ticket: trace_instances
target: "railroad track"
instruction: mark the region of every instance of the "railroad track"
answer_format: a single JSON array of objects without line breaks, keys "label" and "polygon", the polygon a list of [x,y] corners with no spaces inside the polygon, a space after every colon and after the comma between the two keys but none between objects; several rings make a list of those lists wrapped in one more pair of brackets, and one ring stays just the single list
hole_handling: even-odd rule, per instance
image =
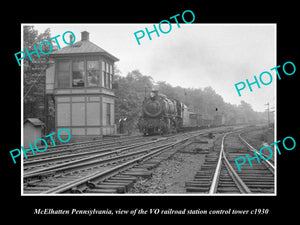
[{"label": "railroad track", "polygon": [[242,193],[242,194],[265,193],[274,193],[274,166],[271,162],[260,160],[263,162],[259,164],[256,160],[252,160],[252,167],[246,163],[242,166],[242,171],[239,171],[235,163],[235,159],[242,156],[245,157],[245,154],[252,155],[253,158],[255,149],[240,136],[240,132],[230,132],[223,135],[222,139],[216,141],[214,151],[213,151],[206,155],[205,163],[201,167],[200,171],[198,171],[193,181],[189,182],[186,182],[186,188],[187,192],[215,194],[217,193],[234,194]]},{"label": "railroad track", "polygon": [[90,141],[78,142],[63,144],[58,145],[54,146],[48,146],[47,150],[44,152],[38,152],[37,154],[33,155],[31,151],[27,152],[26,154],[28,158],[24,160],[24,164],[37,161],[43,159],[47,159],[52,157],[56,157],[66,155],[72,153],[77,153],[84,152],[92,150],[99,148],[108,147],[118,146],[127,144],[134,143],[137,141],[145,140],[145,138],[141,136],[134,136],[132,137],[127,137],[99,139]]},{"label": "railroad track", "polygon": [[[244,138],[243,136],[242,138],[242,133],[240,133],[239,136],[240,140],[245,144],[250,151],[255,152],[259,155],[261,154],[264,158],[268,158],[270,157],[264,154],[265,153],[260,152],[247,142]],[[273,154],[272,158],[266,161],[264,161],[264,164],[268,167],[271,172],[274,172],[275,169],[274,156]]]},{"label": "railroad track", "polygon": [[[151,175],[150,169],[158,165],[160,161],[168,157],[173,154],[176,148],[175,146],[179,146],[185,143],[189,139],[204,133],[215,132],[224,132],[221,130],[231,130],[237,128],[229,127],[223,128],[214,128],[206,130],[196,131],[161,137],[150,137],[139,140],[140,137],[115,144],[111,144],[111,147],[106,147],[109,142],[99,146],[97,150],[92,150],[95,144],[91,142],[85,142],[71,145],[67,148],[57,150],[57,155],[61,151],[72,153],[73,148],[82,148],[82,144],[89,150],[82,152],[60,155],[56,157],[47,157],[34,160],[26,165],[27,170],[24,171],[23,178],[23,194],[41,194],[76,193],[122,193],[127,192],[130,185],[134,183],[139,177],[144,176],[146,177]],[[31,170],[27,168],[31,165]]]},{"label": "railroad track", "polygon": [[[140,176],[146,176],[150,174],[147,168],[152,166],[160,160],[149,162],[150,159],[159,155],[166,151],[171,149],[175,146],[183,143],[196,135],[197,136],[199,132],[192,132],[182,135],[173,136],[169,138],[161,138],[143,143],[138,146],[130,146],[127,150],[131,149],[131,152],[127,152],[124,154],[120,154],[121,150],[119,148],[116,152],[110,151],[103,154],[116,154],[111,157],[103,158],[101,154],[97,155],[93,155],[88,157],[63,164],[56,165],[24,173],[23,180],[24,193],[29,194],[44,193],[42,194],[71,193],[91,193],[120,192],[119,184],[120,186],[122,184],[121,192],[125,191],[124,188],[127,188],[128,184],[133,182],[137,179],[135,175]],[[135,168],[133,167],[139,166],[143,161],[144,167]],[[105,184],[106,188],[102,188]],[[113,188],[107,188],[108,186]]]},{"label": "railroad track", "polygon": [[[166,139],[165,138],[161,138],[153,140],[141,142],[139,143],[122,146],[118,148],[110,148],[100,149],[95,152],[87,152],[83,154],[88,156],[74,159],[74,155],[73,154],[62,157],[62,156],[56,157],[59,159],[50,159],[53,160],[57,160],[56,164],[52,165],[47,163],[47,166],[30,171],[25,171],[23,175],[24,183],[27,183],[37,179],[45,178],[49,176],[58,175],[62,173],[70,172],[78,170],[82,170],[88,168],[96,166],[104,166],[108,164],[112,164],[118,161],[133,157],[148,151],[149,149],[154,148]],[[66,162],[62,162],[60,158],[65,158],[67,157],[71,159]],[[81,155],[81,153],[77,155]]]},{"label": "railroad track", "polygon": [[[89,159],[93,158],[94,159],[98,157],[107,157],[113,155],[122,153],[138,147],[144,146],[157,141],[157,139],[153,141],[148,139],[141,139],[137,140],[132,140],[129,142],[127,141],[123,143],[118,143],[110,144],[109,148],[107,144],[103,145],[95,145],[88,147],[77,146],[75,149],[69,149],[61,150],[64,152],[59,151],[55,152],[51,152],[51,156],[43,156],[43,158],[37,158],[33,160],[24,161],[23,166],[25,175],[39,171],[43,171],[52,169],[60,167],[60,168],[81,161],[79,160]],[[80,149],[80,151],[77,150]]]}]

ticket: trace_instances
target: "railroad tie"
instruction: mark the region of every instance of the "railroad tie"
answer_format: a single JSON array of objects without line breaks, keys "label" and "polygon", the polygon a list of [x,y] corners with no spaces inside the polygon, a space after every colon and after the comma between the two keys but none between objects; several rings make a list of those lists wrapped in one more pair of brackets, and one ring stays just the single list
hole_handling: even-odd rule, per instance
[{"label": "railroad tie", "polygon": [[148,169],[140,168],[133,168],[127,171],[122,173],[124,175],[136,176],[146,178],[148,178],[152,176],[152,172],[147,170]]},{"label": "railroad tie", "polygon": [[126,189],[126,186],[118,184],[107,183],[102,182],[96,183],[92,182],[88,182],[87,184],[89,188],[84,192],[89,193],[102,193],[103,190],[105,194],[106,193],[109,192],[109,194],[112,190],[112,193],[125,193]]},{"label": "railroad tie", "polygon": [[86,193],[97,193],[101,194],[101,193],[105,194],[109,194],[118,193],[118,190],[113,188],[111,189],[109,189],[105,188],[107,189],[93,188],[95,189],[90,189],[86,190],[85,194]]}]

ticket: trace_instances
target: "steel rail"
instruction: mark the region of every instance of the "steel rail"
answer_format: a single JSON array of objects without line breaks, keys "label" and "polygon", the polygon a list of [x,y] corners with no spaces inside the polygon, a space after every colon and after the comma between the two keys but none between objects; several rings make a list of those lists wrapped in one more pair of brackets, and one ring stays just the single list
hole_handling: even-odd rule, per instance
[{"label": "steel rail", "polygon": [[[244,138],[241,137],[241,133],[240,132],[239,137],[242,141],[248,148],[250,150],[257,153],[262,155],[266,158],[268,157],[265,154],[261,153],[247,142]],[[270,160],[264,160],[263,163],[265,163],[267,167],[274,175],[275,172],[275,170],[274,161],[273,164],[268,161]]]},{"label": "steel rail", "polygon": [[[105,153],[102,153],[95,155],[90,156],[80,159],[51,166],[47,167],[48,168],[43,168],[25,173],[24,172],[23,178],[27,179],[29,178],[46,175],[56,172],[71,168],[75,168],[76,166],[80,164],[81,166],[85,164],[82,163],[93,163],[97,160],[95,159],[98,158],[115,154],[119,154],[121,152],[129,149],[133,147],[121,147],[123,148],[117,150]],[[168,138],[163,137],[152,141],[144,142],[137,144],[140,146],[136,146],[134,147],[139,147],[145,145],[153,143],[156,143],[163,140],[165,140]],[[195,131],[187,134],[185,135],[192,135],[187,139],[197,136],[201,134],[202,133],[196,133],[198,134],[194,135]],[[108,160],[105,160],[101,161],[103,163]],[[101,162],[98,159],[97,162]]]},{"label": "steel rail", "polygon": [[148,158],[155,155],[159,153],[176,145],[176,143],[172,143],[158,149],[152,152],[139,157],[109,169],[104,171],[98,172],[96,172],[83,178],[79,178],[73,181],[64,184],[41,193],[42,194],[56,194],[61,193],[88,182],[90,182],[96,179],[98,180],[100,179],[104,179],[131,167]]},{"label": "steel rail", "polygon": [[85,167],[90,167],[103,164],[121,160],[125,158],[130,158],[130,157],[142,154],[146,152],[146,153],[154,149],[161,148],[168,144],[164,144],[164,145],[153,147],[151,149],[147,149],[138,151],[131,153],[126,154],[119,156],[108,158],[109,159],[92,160],[85,162],[67,166],[41,172],[29,174],[26,177],[26,179],[34,177],[37,177],[44,176],[56,173],[63,171],[64,172],[68,170],[77,170],[81,169]]},{"label": "steel rail", "polygon": [[227,132],[229,133],[225,133],[223,137],[222,136],[221,148],[219,156],[218,161],[213,178],[209,191],[209,195],[210,194],[216,193],[217,189],[217,185],[221,170],[222,157],[224,149],[224,143],[223,143],[225,138],[227,135],[228,134],[232,132]]},{"label": "steel rail", "polygon": [[[115,144],[115,145],[120,144],[121,137],[118,141],[114,140],[113,142],[112,140],[106,141],[101,140],[82,142],[76,142],[67,144],[63,144],[54,146],[47,147],[47,151],[41,152],[37,154],[33,155],[32,152],[27,153],[28,157],[24,163],[39,160],[39,158],[43,158],[48,156],[55,155],[62,153],[62,155],[64,154],[68,154],[68,152],[72,152],[89,149],[94,149],[94,148],[110,146],[110,145]],[[144,139],[144,136],[143,138],[139,137],[135,138],[131,139],[125,140],[121,143],[125,143],[135,141],[140,139]],[[54,149],[53,150],[55,151],[48,151],[50,150]],[[74,147],[75,148],[70,148],[70,147]]]},{"label": "steel rail", "polygon": [[224,150],[224,143],[225,137],[229,134],[239,132],[237,131],[233,131],[235,132],[231,132],[225,133],[223,137],[222,136],[221,149],[219,155],[218,162],[216,168],[211,185],[209,190],[209,194],[212,194],[217,193],[219,179],[221,171],[222,162],[224,162],[224,164],[230,175],[239,189],[242,193],[251,193],[250,189],[247,186],[242,180],[239,176],[234,170],[227,159]]},{"label": "steel rail", "polygon": [[34,165],[40,165],[48,162],[57,161],[79,157],[85,156],[94,155],[101,153],[109,152],[112,154],[119,151],[122,151],[122,149],[142,146],[151,143],[153,143],[153,141],[149,141],[151,142],[142,142],[128,145],[122,146],[118,146],[111,148],[107,148],[95,150],[85,152],[73,153],[75,154],[60,155],[43,159],[32,160],[24,162],[23,164],[25,168]]},{"label": "steel rail", "polygon": [[[126,162],[114,167],[101,172],[96,172],[92,174],[82,178],[79,178],[73,181],[64,184],[41,193],[42,194],[56,194],[66,192],[66,191],[78,186],[86,184],[93,181],[94,180],[104,180],[127,169],[128,169],[141,162],[149,159],[157,155],[162,153],[162,152],[179,144],[185,142],[189,139],[193,138],[201,134],[198,133],[189,137],[185,138],[181,140],[178,140],[172,143],[166,144],[159,146],[154,147],[151,149],[156,149],[156,150]],[[146,151],[150,151],[149,149],[147,150],[143,150]]]},{"label": "steel rail", "polygon": [[[157,140],[149,142],[144,142],[144,143],[133,146],[128,147],[124,147],[120,149],[108,152],[98,154],[68,162],[52,166],[45,168],[40,169],[31,171],[31,172],[24,173],[23,178],[30,178],[43,175],[50,174],[54,172],[56,172],[68,169],[75,168],[78,166],[82,166],[97,162],[100,163],[104,163],[109,161],[110,160],[115,159],[113,158],[106,159],[99,161],[101,160],[97,160],[97,158],[105,157],[110,155],[117,154],[118,154],[124,151],[131,149],[135,147],[140,147],[149,144],[156,143],[163,139],[157,139]],[[135,153],[124,154],[126,155],[117,156],[120,158],[125,157],[131,154],[138,154],[138,152],[133,152]]]},{"label": "steel rail", "polygon": [[241,192],[241,193],[245,193],[247,194],[251,193],[250,189],[248,187],[243,181],[240,177],[235,171],[229,162],[226,157],[225,152],[223,152],[223,157],[225,165],[227,169],[227,170],[234,181],[238,188]]}]

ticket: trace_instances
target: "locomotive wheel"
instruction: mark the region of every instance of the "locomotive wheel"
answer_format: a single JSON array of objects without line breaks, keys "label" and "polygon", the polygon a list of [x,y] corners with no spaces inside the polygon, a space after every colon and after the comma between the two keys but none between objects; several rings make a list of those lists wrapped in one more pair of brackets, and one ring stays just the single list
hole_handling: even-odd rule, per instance
[{"label": "locomotive wheel", "polygon": [[167,127],[164,127],[161,132],[162,135],[165,135],[169,133],[169,131]]},{"label": "locomotive wheel", "polygon": [[150,136],[154,134],[155,132],[154,128],[148,128],[147,132],[148,136]]},{"label": "locomotive wheel", "polygon": [[164,134],[168,134],[171,133],[171,121],[168,117],[166,120],[166,125],[168,125],[164,127]]},{"label": "locomotive wheel", "polygon": [[171,128],[172,133],[177,133],[177,131],[178,127],[176,122],[177,121],[173,120],[172,119]]}]

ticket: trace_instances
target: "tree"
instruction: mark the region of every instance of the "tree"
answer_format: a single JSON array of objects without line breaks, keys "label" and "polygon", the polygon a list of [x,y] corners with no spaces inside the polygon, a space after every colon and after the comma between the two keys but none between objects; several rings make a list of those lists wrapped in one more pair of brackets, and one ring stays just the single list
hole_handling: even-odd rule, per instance
[{"label": "tree", "polygon": [[195,89],[191,88],[185,88],[178,86],[174,87],[166,82],[164,81],[159,81],[154,84],[152,77],[143,75],[140,71],[134,70],[128,73],[126,77],[123,77],[118,74],[119,71],[116,67],[117,74],[115,74],[115,80],[118,84],[118,88],[115,92],[117,97],[116,102],[116,123],[119,119],[127,117],[128,121],[129,130],[135,130],[137,122],[142,113],[142,104],[146,91],[146,96],[153,87],[158,90],[161,94],[165,94],[169,99],[176,99],[188,106],[189,110],[201,114],[203,119],[214,119],[215,114],[216,115],[224,114],[226,120],[226,124],[230,125],[238,123],[248,123],[246,122],[254,123],[262,120],[264,114],[256,112],[252,109],[251,105],[242,100],[239,106],[224,102],[223,98],[218,94],[215,91],[212,87],[198,88]]},{"label": "tree", "polygon": [[[45,121],[44,114],[44,103],[45,81],[45,72],[48,65],[49,57],[48,55],[39,54],[40,56],[39,58],[36,53],[31,54],[31,61],[27,55],[23,60],[24,70],[24,118],[35,117]],[[44,33],[38,34],[38,31],[34,29],[34,26],[23,26],[23,31],[24,42],[23,48],[25,52],[26,48],[30,54],[35,51],[34,45],[38,50],[40,42],[47,40],[51,43],[50,38],[50,28],[46,29]],[[42,52],[49,52],[51,46],[43,44],[42,47]]]},{"label": "tree", "polygon": [[114,91],[117,98],[115,102],[115,115],[116,123],[118,124],[119,119],[127,118],[127,129],[131,130],[131,131],[135,130],[138,120],[141,115],[142,103],[144,99],[145,95],[145,90],[151,90],[153,85],[153,79],[149,76],[144,76],[141,72],[137,70],[132,70],[134,71],[128,73],[126,77],[123,77],[115,73],[115,82],[118,83],[118,89]]},{"label": "tree", "polygon": [[246,103],[246,102],[242,100],[240,103],[239,108],[240,113],[245,117],[245,121],[248,123],[252,123],[255,122],[256,118],[256,114],[252,108],[252,106],[248,103]]},{"label": "tree", "polygon": [[169,97],[167,98],[177,99],[179,98],[178,94],[174,88],[175,87],[173,87],[169,84],[164,81],[158,81],[155,86],[155,90],[156,89],[161,93],[162,93]]}]

